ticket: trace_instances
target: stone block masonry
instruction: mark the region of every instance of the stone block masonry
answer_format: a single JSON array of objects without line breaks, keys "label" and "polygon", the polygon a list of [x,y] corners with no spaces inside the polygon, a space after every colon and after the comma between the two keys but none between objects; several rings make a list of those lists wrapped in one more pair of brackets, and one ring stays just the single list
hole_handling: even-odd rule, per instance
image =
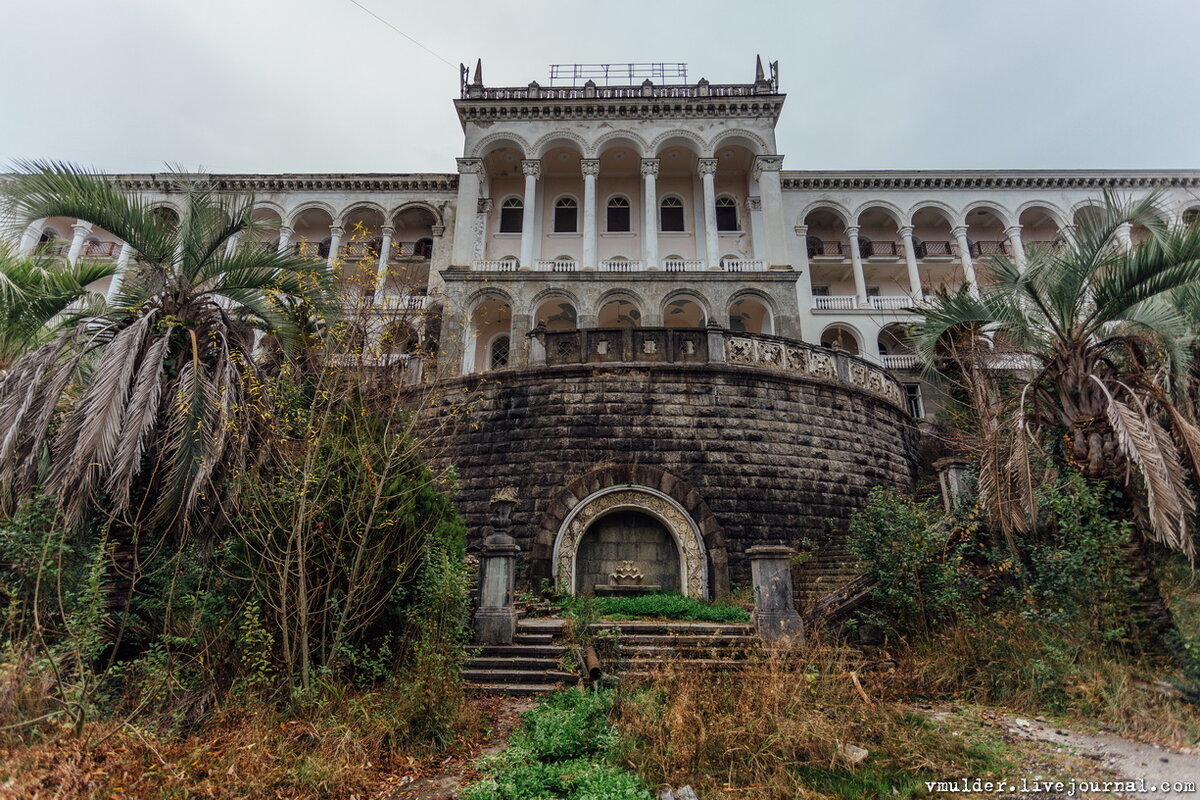
[{"label": "stone block masonry", "polygon": [[881,398],[842,383],[734,365],[644,364],[581,364],[510,370],[440,381],[411,394],[433,467],[455,467],[460,481],[459,505],[468,523],[473,550],[487,531],[488,500],[500,486],[516,485],[521,501],[514,513],[513,535],[522,548],[518,582],[533,587],[556,574],[551,561],[555,539],[570,511],[589,495],[613,486],[645,486],[668,497],[685,510],[704,539],[712,596],[750,582],[747,548],[764,544],[794,544],[805,539],[845,552],[840,536],[850,515],[864,506],[869,489],[880,484],[911,488],[915,477],[914,426],[905,413]]}]

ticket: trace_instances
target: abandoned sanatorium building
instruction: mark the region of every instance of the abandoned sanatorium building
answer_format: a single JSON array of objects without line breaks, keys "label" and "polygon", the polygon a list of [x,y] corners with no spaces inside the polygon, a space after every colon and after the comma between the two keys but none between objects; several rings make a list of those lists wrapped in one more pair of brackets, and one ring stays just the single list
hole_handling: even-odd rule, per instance
[{"label": "abandoned sanatorium building", "polygon": [[[1200,172],[1036,171],[822,171],[785,169],[774,132],[784,101],[776,66],[759,64],[753,81],[741,84],[689,83],[683,64],[554,67],[548,86],[493,87],[465,69],[456,108],[465,139],[456,170],[445,174],[208,175],[223,190],[255,193],[259,215],[278,224],[269,241],[337,264],[376,305],[437,316],[438,326],[418,326],[429,360],[405,372],[433,442],[431,460],[456,467],[474,546],[488,531],[488,499],[502,486],[518,488],[514,535],[521,547],[520,581],[534,587],[549,579],[566,591],[588,591],[627,559],[664,589],[713,598],[749,581],[745,550],[756,544],[800,544],[818,550],[816,573],[798,576],[798,594],[837,577],[845,521],[875,484],[914,485],[919,418],[937,401],[902,342],[909,307],[937,288],[985,282],[984,260],[999,252],[1021,260],[1030,249],[1055,247],[1105,188],[1134,196],[1158,189],[1176,220],[1200,210]],[[130,249],[86,220],[47,219],[27,229],[21,246],[135,264]],[[146,174],[119,178],[166,209],[174,209],[171,177]],[[471,424],[437,424],[469,400]],[[1135,228],[1122,235],[1131,242],[1146,233]]]}]

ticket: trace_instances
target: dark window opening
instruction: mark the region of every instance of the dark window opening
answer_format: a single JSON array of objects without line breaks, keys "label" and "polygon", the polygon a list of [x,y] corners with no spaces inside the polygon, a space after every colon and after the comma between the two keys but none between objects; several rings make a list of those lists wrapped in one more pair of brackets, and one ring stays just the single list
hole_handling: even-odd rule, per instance
[{"label": "dark window opening", "polygon": [[685,231],[684,222],[684,210],[682,201],[674,197],[668,197],[663,200],[660,207],[660,232],[681,232]]},{"label": "dark window opening", "polygon": [[499,369],[507,366],[509,358],[510,341],[508,336],[501,336],[493,341],[490,357],[490,369]]},{"label": "dark window opening", "polygon": [[571,198],[561,198],[555,203],[554,216],[554,232],[577,233],[577,205],[575,200]]},{"label": "dark window opening", "polygon": [[607,208],[607,231],[612,232],[631,232],[631,211],[629,201],[622,197],[615,197],[609,200]]},{"label": "dark window opening", "polygon": [[504,233],[521,233],[523,226],[523,201],[518,198],[510,198],[502,203],[500,215],[500,223],[499,232]]},{"label": "dark window opening", "polygon": [[739,229],[736,203],[732,198],[726,197],[721,197],[716,200],[715,208],[716,216],[717,231],[738,231]]}]

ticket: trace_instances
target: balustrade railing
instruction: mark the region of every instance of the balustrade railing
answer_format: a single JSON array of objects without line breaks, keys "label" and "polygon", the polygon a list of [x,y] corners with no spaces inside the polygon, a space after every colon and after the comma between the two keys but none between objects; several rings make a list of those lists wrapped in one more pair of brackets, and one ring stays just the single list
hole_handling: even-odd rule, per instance
[{"label": "balustrade railing", "polygon": [[579,270],[578,263],[570,259],[556,259],[554,260],[538,260],[534,262],[534,271],[553,272],[574,272]]},{"label": "balustrade railing", "polygon": [[830,296],[814,296],[813,301],[813,308],[817,310],[852,310],[856,308],[856,298],[853,296]]},{"label": "balustrade railing", "polygon": [[969,243],[969,249],[970,255],[974,258],[997,255],[1010,255],[1011,251],[1008,242],[996,240],[983,240]]},{"label": "balustrade railing", "polygon": [[882,355],[881,358],[883,366],[888,369],[915,369],[919,364],[919,359],[917,355],[913,354],[897,354],[893,355]]},{"label": "balustrade railing", "polygon": [[685,272],[702,271],[706,269],[705,262],[700,260],[680,259],[669,259],[662,262],[663,269],[668,272]]},{"label": "balustrade railing", "polygon": [[849,255],[849,250],[848,243],[844,243],[839,241],[812,241],[810,240],[808,244],[808,254],[810,258],[817,257],[843,257]]},{"label": "balustrade railing", "polygon": [[860,255],[865,258],[878,257],[897,257],[903,255],[902,247],[899,242],[871,240],[873,241],[860,243]]},{"label": "balustrade railing", "polygon": [[755,85],[706,85],[597,86],[593,87],[576,86],[566,87],[496,87],[470,88],[463,95],[465,99],[502,100],[521,100],[534,99],[557,100],[661,98],[736,97],[749,97],[759,93],[772,94],[777,90],[756,92]]},{"label": "balustrade railing", "polygon": [[505,272],[516,271],[519,267],[519,262],[514,259],[484,259],[474,261],[473,268],[478,271]]},{"label": "balustrade railing", "polygon": [[949,241],[938,241],[923,241],[914,244],[916,255],[919,259],[927,258],[954,257],[954,252]]},{"label": "balustrade railing", "polygon": [[913,299],[905,295],[900,296],[872,296],[868,298],[869,303],[871,307],[877,310],[899,310],[907,308],[913,305]]},{"label": "balustrade railing", "polygon": [[766,261],[758,259],[725,259],[721,261],[721,268],[727,272],[761,272],[767,270]]},{"label": "balustrade railing", "polygon": [[607,260],[602,260],[599,265],[599,271],[606,272],[634,272],[643,270],[643,263],[639,260],[617,259],[611,259]]}]

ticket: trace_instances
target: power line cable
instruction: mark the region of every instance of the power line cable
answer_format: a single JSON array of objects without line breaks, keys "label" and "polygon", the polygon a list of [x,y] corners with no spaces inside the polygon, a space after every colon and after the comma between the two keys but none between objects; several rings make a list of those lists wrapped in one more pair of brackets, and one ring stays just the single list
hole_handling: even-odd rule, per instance
[{"label": "power line cable", "polygon": [[350,0],[350,2],[411,42],[448,65],[457,68],[457,66],[421,43],[379,15],[356,0]]}]

